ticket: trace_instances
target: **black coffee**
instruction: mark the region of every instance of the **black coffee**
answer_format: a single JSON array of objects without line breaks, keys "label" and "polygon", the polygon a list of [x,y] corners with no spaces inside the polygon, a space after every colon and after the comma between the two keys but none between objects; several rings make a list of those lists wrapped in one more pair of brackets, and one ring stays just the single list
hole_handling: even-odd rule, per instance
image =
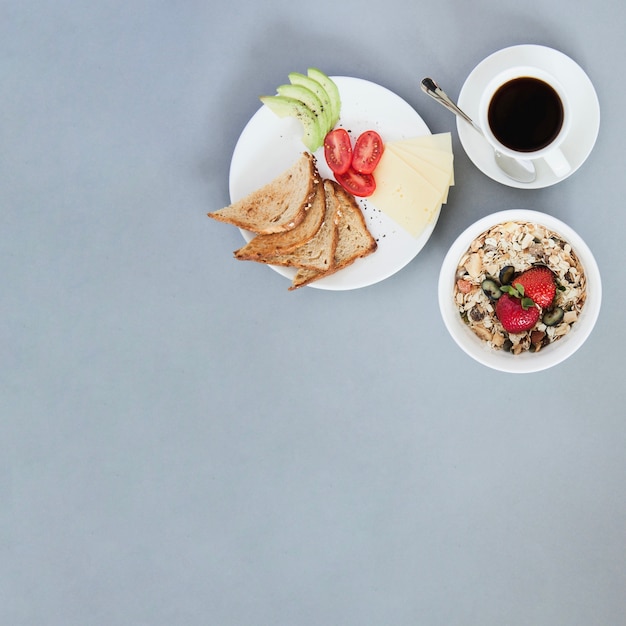
[{"label": "black coffee", "polygon": [[513,150],[523,152],[534,152],[547,146],[559,135],[564,119],[564,110],[560,97],[550,85],[539,79],[532,77],[520,77],[509,81],[501,86],[492,97],[488,111],[488,122],[495,137],[505,146]]}]

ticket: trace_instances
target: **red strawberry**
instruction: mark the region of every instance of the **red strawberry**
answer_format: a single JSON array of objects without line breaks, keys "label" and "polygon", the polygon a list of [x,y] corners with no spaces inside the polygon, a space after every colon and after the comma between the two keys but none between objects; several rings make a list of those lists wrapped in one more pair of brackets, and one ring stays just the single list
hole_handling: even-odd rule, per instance
[{"label": "red strawberry", "polygon": [[556,292],[556,286],[554,274],[547,266],[535,266],[523,272],[516,278],[512,282],[514,288],[521,284],[523,288],[522,295],[530,298],[538,305],[543,308],[549,307],[553,300]]},{"label": "red strawberry", "polygon": [[496,308],[496,315],[507,332],[512,333],[520,333],[529,330],[535,326],[539,319],[540,313],[539,309],[526,299],[521,299],[504,292],[497,301]]}]

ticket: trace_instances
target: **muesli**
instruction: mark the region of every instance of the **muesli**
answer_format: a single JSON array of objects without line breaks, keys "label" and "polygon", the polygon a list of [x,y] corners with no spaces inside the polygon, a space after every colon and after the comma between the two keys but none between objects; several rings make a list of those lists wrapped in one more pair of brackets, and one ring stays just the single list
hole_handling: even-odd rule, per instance
[{"label": "muesli", "polygon": [[[526,351],[535,352],[566,335],[577,321],[586,300],[586,281],[583,267],[571,245],[557,233],[539,224],[524,222],[510,221],[493,226],[475,239],[460,260],[457,268],[454,292],[454,299],[462,318],[477,336],[496,350],[505,350],[517,355]],[[507,332],[496,314],[497,299],[519,275],[534,266],[546,266],[553,272],[556,290],[553,300],[550,305],[540,310],[539,319],[533,327],[522,332]]]}]

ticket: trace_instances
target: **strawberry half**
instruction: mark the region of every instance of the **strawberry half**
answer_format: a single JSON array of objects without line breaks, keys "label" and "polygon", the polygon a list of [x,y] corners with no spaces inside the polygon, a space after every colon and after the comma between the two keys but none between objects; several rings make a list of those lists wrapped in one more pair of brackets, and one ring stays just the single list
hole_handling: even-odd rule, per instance
[{"label": "strawberry half", "polygon": [[532,299],[538,305],[543,308],[549,307],[555,297],[556,289],[555,277],[552,271],[546,266],[535,266],[523,272],[511,282],[515,288],[521,284],[523,288],[523,295]]},{"label": "strawberry half", "polygon": [[520,333],[529,330],[535,326],[539,319],[540,311],[532,302],[528,302],[526,298],[521,299],[504,292],[501,297],[497,300],[496,309],[496,315],[507,332],[512,333]]}]

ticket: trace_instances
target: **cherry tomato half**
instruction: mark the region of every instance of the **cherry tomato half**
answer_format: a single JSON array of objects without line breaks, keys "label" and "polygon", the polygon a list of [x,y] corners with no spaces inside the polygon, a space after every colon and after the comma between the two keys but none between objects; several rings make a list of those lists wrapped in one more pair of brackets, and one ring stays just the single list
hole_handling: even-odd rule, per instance
[{"label": "cherry tomato half", "polygon": [[347,191],[355,196],[364,197],[370,196],[375,191],[376,185],[374,177],[370,174],[365,174],[358,172],[351,167],[346,173],[334,175],[338,183]]},{"label": "cherry tomato half", "polygon": [[324,142],[324,151],[326,162],[334,174],[343,174],[347,172],[351,165],[352,159],[352,148],[350,136],[346,130],[342,128],[338,128],[329,132],[326,136]]},{"label": "cherry tomato half", "polygon": [[362,133],[357,140],[353,151],[352,164],[353,169],[363,174],[370,174],[374,171],[380,160],[384,149],[384,145],[382,139],[378,133],[372,130],[369,130]]}]

